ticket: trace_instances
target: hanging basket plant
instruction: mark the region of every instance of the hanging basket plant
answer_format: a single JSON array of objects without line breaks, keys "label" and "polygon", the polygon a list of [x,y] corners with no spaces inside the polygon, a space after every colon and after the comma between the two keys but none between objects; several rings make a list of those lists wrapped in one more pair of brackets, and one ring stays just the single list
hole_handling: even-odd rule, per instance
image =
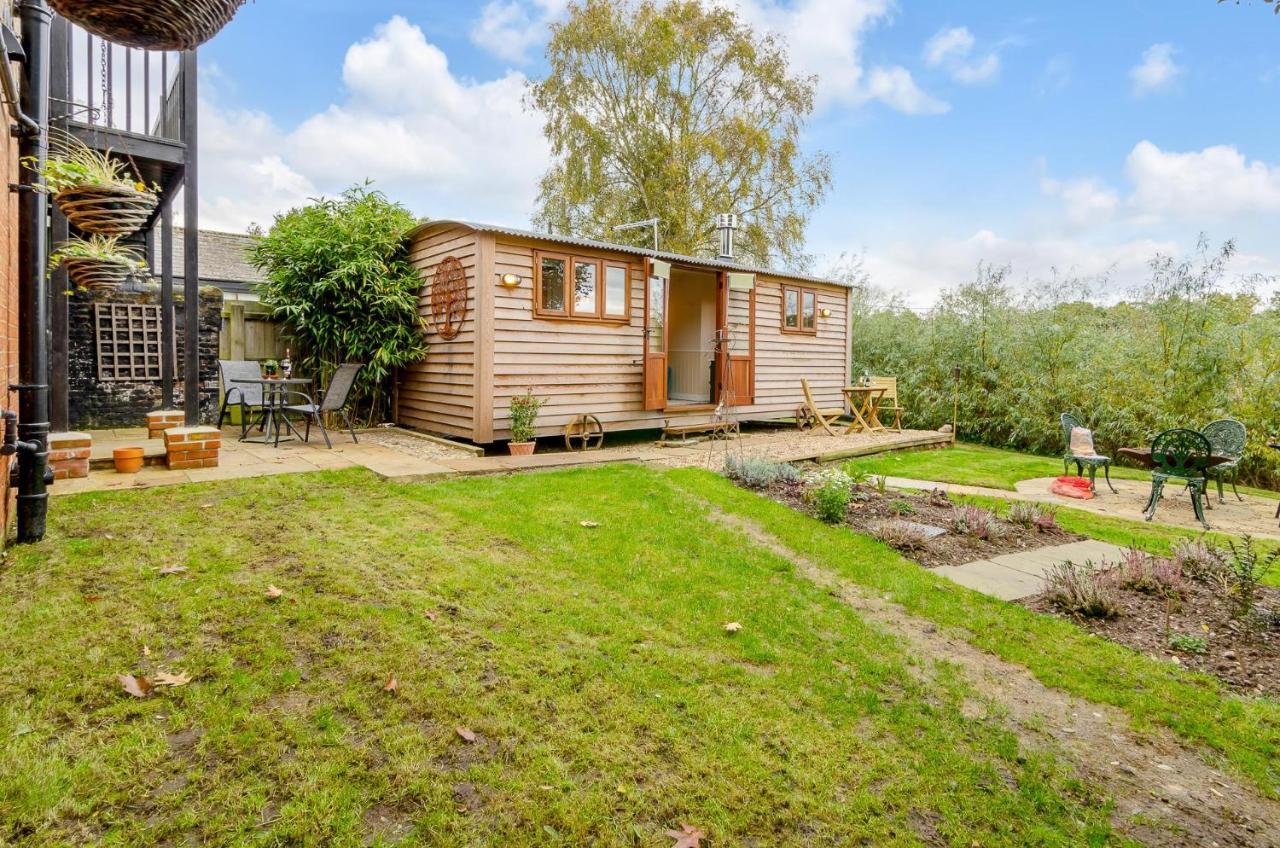
[{"label": "hanging basket plant", "polygon": [[188,50],[196,48],[216,35],[234,16],[246,0],[51,0],[51,5],[57,13],[87,30],[116,44],[154,50]]},{"label": "hanging basket plant", "polygon": [[158,203],[158,196],[153,188],[133,179],[125,165],[111,156],[110,150],[100,152],[91,148],[72,135],[54,139],[50,155],[40,173],[43,178],[42,190],[51,194],[59,210],[77,230],[91,235],[126,236],[137,232],[147,224]]},{"label": "hanging basket plant", "polygon": [[69,278],[77,288],[87,290],[118,289],[133,277],[146,276],[147,266],[139,255],[130,249],[121,245],[119,237],[94,236],[89,239],[72,239],[62,244],[50,258],[50,271],[61,266],[67,270]]}]

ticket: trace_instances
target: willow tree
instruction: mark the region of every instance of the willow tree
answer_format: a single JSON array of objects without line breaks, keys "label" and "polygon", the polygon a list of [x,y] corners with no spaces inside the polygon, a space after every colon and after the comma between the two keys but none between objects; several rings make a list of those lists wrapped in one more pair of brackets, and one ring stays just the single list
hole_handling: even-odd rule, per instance
[{"label": "willow tree", "polygon": [[808,218],[830,187],[830,162],[824,154],[805,155],[799,139],[813,109],[816,78],[793,73],[784,44],[772,35],[754,32],[729,9],[705,6],[695,0],[584,0],[571,6],[566,20],[554,27],[547,49],[548,76],[530,85],[530,100],[546,117],[545,131],[555,160],[542,179],[535,223],[552,231],[593,238],[648,244],[644,231],[615,233],[614,225],[657,217],[663,249],[695,255],[715,254],[714,216],[726,212],[738,213],[742,226],[737,242],[740,258],[799,267],[808,263],[802,249]]},{"label": "willow tree", "polygon": [[251,259],[265,273],[266,281],[258,285],[260,296],[295,347],[293,354],[302,374],[326,383],[336,367],[343,362],[365,363],[354,387],[361,416],[373,423],[382,420],[394,370],[425,355],[425,344],[417,305],[422,281],[408,254],[407,237],[416,222],[411,212],[365,186],[355,186],[336,199],[324,198],[277,216],[269,232],[250,249]]}]

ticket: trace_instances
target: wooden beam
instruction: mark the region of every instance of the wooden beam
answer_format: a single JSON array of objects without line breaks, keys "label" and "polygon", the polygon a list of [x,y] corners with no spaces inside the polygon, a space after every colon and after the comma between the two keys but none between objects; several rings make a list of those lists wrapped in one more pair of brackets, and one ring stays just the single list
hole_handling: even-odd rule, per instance
[{"label": "wooden beam", "polygon": [[496,277],[496,238],[494,233],[479,233],[477,237],[477,252],[475,294],[474,388],[474,431],[473,440],[478,444],[488,444],[494,440],[494,357],[495,338],[494,329],[494,287],[498,285]]}]

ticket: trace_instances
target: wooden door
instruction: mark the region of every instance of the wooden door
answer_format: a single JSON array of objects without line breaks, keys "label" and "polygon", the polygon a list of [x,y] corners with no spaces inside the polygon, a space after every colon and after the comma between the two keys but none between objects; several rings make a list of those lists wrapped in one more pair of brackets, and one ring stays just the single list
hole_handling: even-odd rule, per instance
[{"label": "wooden door", "polygon": [[644,395],[644,410],[664,410],[668,401],[668,353],[669,337],[668,328],[669,280],[654,275],[651,259],[645,262],[645,313],[643,371]]}]

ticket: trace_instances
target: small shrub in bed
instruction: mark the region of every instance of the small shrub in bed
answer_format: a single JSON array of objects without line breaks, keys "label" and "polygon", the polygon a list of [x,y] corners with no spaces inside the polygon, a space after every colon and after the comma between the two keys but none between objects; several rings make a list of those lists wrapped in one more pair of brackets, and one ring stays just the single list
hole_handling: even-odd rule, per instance
[{"label": "small shrub in bed", "polygon": [[1121,588],[1164,597],[1183,596],[1187,588],[1186,581],[1177,563],[1171,560],[1151,555],[1131,547],[1120,563],[1113,567],[1112,576],[1116,584]]},{"label": "small shrub in bed", "polygon": [[1169,645],[1173,650],[1202,655],[1208,653],[1208,645],[1206,637],[1190,634],[1174,634],[1169,637]]},{"label": "small shrub in bed", "polygon": [[895,500],[887,508],[896,515],[903,516],[914,514],[915,510],[914,506],[909,502],[904,500]]},{"label": "small shrub in bed", "polygon": [[1033,529],[1044,532],[1053,530],[1057,528],[1056,511],[1054,507],[1042,504],[1027,502],[1014,502],[1010,508],[1009,513],[1009,521],[1028,529]]},{"label": "small shrub in bed", "polygon": [[1229,540],[1225,562],[1229,597],[1231,602],[1233,618],[1242,619],[1252,619],[1261,583],[1280,558],[1280,550],[1273,550],[1265,553],[1257,549],[1251,535],[1245,535],[1241,544]]},{"label": "small shrub in bed", "polygon": [[984,541],[997,541],[1005,535],[1005,528],[992,511],[972,505],[967,505],[958,508],[952,517],[951,528],[954,532]]},{"label": "small shrub in bed", "polygon": [[789,463],[777,462],[759,457],[739,457],[730,455],[726,457],[724,472],[729,478],[751,488],[764,488],[775,483],[784,482],[798,482],[801,478],[801,473]]},{"label": "small shrub in bed", "polygon": [[931,506],[943,508],[952,506],[953,504],[948,493],[941,489],[935,488],[928,493],[928,501]]},{"label": "small shrub in bed", "polygon": [[1101,570],[1090,561],[1080,565],[1068,561],[1052,567],[1045,575],[1045,593],[1047,598],[1063,612],[1083,617],[1108,619],[1120,615],[1120,606],[1113,583],[1107,572]]},{"label": "small shrub in bed", "polygon": [[921,551],[927,547],[928,539],[924,532],[903,522],[889,521],[880,524],[873,529],[872,534],[876,539],[898,551],[907,552]]},{"label": "small shrub in bed", "polygon": [[829,481],[810,488],[805,495],[813,507],[818,518],[828,524],[835,524],[842,523],[846,518],[849,505],[852,499],[852,489],[837,482]]},{"label": "small shrub in bed", "polygon": [[1222,551],[1216,547],[1197,540],[1184,540],[1174,544],[1172,548],[1172,559],[1185,577],[1198,581],[1207,581],[1224,573],[1226,569],[1225,559]]}]

